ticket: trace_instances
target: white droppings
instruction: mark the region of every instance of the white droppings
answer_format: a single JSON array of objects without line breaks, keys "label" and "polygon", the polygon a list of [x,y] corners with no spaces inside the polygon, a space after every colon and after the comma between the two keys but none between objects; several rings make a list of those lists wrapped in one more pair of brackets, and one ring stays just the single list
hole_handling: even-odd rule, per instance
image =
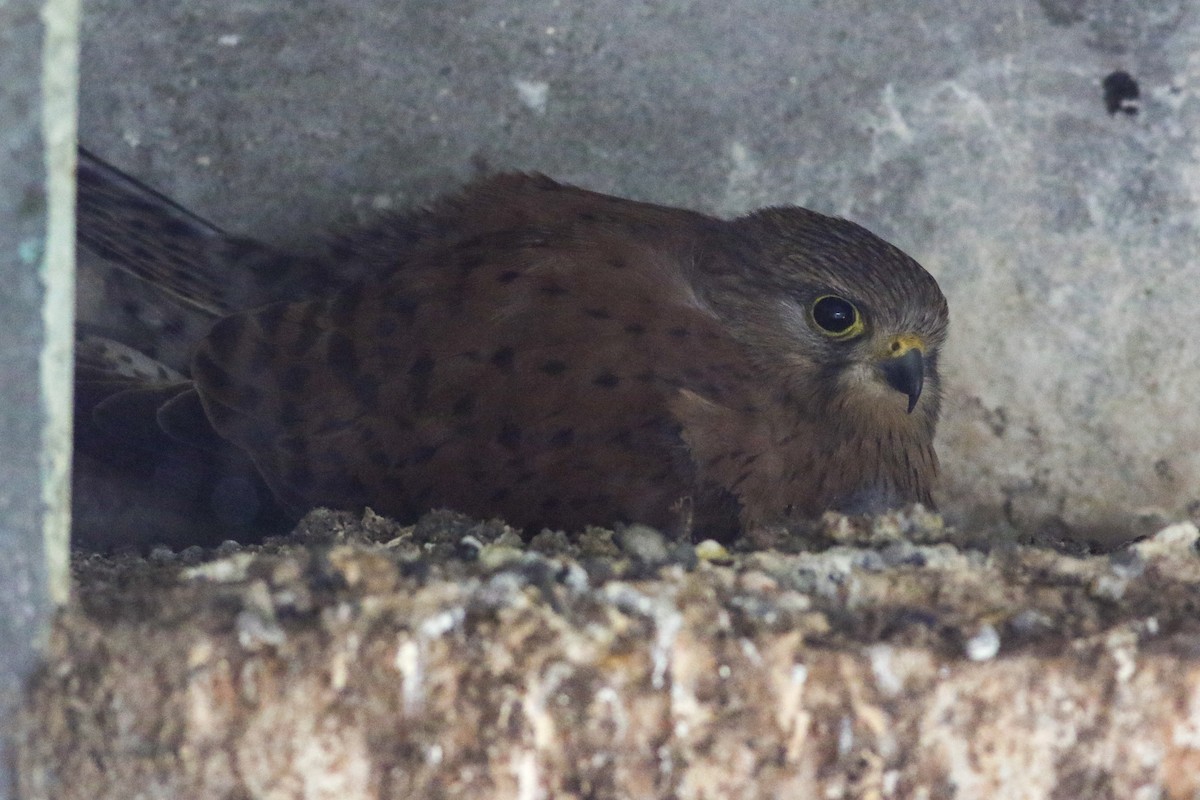
[{"label": "white droppings", "polygon": [[791,682],[802,690],[806,683],[808,675],[808,669],[805,664],[799,663],[793,666],[790,675]]},{"label": "white droppings", "polygon": [[516,79],[512,82],[518,92],[518,97],[522,104],[535,113],[540,115],[545,113],[548,104],[549,84],[544,81]]},{"label": "white droppings", "polygon": [[240,552],[229,557],[216,560],[182,570],[181,576],[185,580],[203,579],[219,583],[227,583],[238,582],[246,579],[249,567],[254,559],[254,554],[247,552]]},{"label": "white droppings", "polygon": [[419,646],[412,639],[407,639],[398,646],[394,661],[394,665],[401,675],[402,681],[401,698],[404,711],[407,716],[419,712],[423,705],[424,697],[424,682],[423,667]]},{"label": "white droppings", "polygon": [[237,34],[223,34],[217,38],[218,45],[226,47],[234,47],[240,44],[242,38]]},{"label": "white droppings", "polygon": [[843,716],[840,720],[837,742],[837,749],[839,756],[843,757],[849,754],[854,747],[855,739],[851,717]]},{"label": "white droppings", "polygon": [[1097,598],[1116,602],[1122,599],[1128,586],[1129,581],[1122,577],[1110,573],[1106,573],[1096,577],[1091,583],[1089,587],[1091,595]]},{"label": "white droppings", "polygon": [[764,660],[760,652],[752,640],[743,637],[739,642],[740,648],[743,654],[751,664],[757,667],[763,666]]},{"label": "white droppings", "polygon": [[1178,556],[1192,553],[1200,536],[1200,529],[1192,522],[1186,521],[1170,525],[1162,529],[1148,539],[1132,545],[1131,549],[1144,558],[1149,558],[1167,556]]},{"label": "white droppings", "polygon": [[990,660],[998,654],[1001,646],[1001,636],[994,626],[989,623],[984,623],[974,635],[967,639],[964,645],[964,651],[969,659],[977,662]]},{"label": "white droppings", "polygon": [[660,609],[660,613],[655,614],[656,624],[656,633],[655,642],[652,652],[652,686],[656,689],[662,689],[667,671],[670,664],[676,638],[683,624],[683,617],[679,612],[673,609],[668,610]]},{"label": "white droppings", "polygon": [[434,615],[421,623],[419,631],[422,636],[428,638],[437,638],[452,630],[460,624],[465,617],[465,610],[461,608],[453,608]]},{"label": "white droppings", "polygon": [[727,147],[728,170],[724,195],[718,208],[721,212],[728,215],[735,215],[743,213],[749,208],[759,203],[761,195],[761,167],[756,156],[744,143],[735,140],[730,142]]},{"label": "white droppings", "polygon": [[880,644],[868,648],[867,653],[877,686],[884,693],[890,696],[898,695],[904,688],[903,680],[895,671],[893,660],[895,653],[894,649],[888,645]]},{"label": "white droppings", "polygon": [[538,800],[546,795],[541,788],[537,759],[535,754],[532,750],[517,751],[514,756],[512,769],[517,781],[517,800]]},{"label": "white droppings", "polygon": [[273,618],[265,615],[256,609],[248,609],[240,612],[236,617],[235,626],[238,641],[242,648],[251,652],[255,652],[267,647],[277,648],[286,642],[286,635]]}]

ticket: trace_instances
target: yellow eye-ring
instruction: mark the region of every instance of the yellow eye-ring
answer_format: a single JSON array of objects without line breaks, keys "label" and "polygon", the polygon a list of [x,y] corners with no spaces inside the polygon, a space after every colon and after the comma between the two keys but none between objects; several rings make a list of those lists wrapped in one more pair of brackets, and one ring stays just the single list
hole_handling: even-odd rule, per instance
[{"label": "yellow eye-ring", "polygon": [[833,295],[823,295],[814,301],[810,310],[812,320],[819,331],[829,337],[840,340],[856,337],[864,331],[864,323],[861,314],[855,305],[844,298]]}]

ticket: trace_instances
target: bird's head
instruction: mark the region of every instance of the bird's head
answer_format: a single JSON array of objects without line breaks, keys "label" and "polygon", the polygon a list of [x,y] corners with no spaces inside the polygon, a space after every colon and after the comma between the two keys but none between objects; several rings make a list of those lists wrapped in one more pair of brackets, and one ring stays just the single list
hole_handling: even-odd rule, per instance
[{"label": "bird's head", "polygon": [[739,235],[732,251],[705,270],[706,297],[736,337],[745,342],[764,373],[779,380],[802,406],[836,426],[844,425],[862,434],[911,430],[931,439],[940,403],[938,359],[948,325],[948,305],[934,278],[909,256],[857,224],[794,207],[765,209],[731,223]]}]

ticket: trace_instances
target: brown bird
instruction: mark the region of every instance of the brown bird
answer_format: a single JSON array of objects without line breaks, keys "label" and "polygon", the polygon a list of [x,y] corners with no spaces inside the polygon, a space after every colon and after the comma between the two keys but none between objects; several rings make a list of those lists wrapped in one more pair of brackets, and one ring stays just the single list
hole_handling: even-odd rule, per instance
[{"label": "brown bird", "polygon": [[159,380],[99,406],[102,419],[125,409],[155,407],[154,422],[174,438],[213,448],[229,442],[248,455],[276,498],[294,514],[318,506],[379,511],[406,520],[437,506],[504,519],[519,527],[566,529],[628,520],[727,539],[738,528],[816,515],[825,510],[874,511],[912,502],[929,504],[938,466],[932,442],[939,409],[938,354],[947,330],[947,304],[936,282],[913,258],[854,223],[796,207],[768,208],[731,220],[594,193],[537,175],[507,174],[480,181],[422,211],[389,216],[335,237],[325,247],[291,255],[226,234],[88,154],[81,153],[78,204],[80,243],[168,291],[216,321],[195,348],[185,379]]}]

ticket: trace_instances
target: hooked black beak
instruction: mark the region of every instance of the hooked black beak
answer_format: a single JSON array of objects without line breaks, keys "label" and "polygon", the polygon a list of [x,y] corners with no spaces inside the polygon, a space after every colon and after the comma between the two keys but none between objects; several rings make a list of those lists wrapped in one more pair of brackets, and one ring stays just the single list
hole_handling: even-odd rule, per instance
[{"label": "hooked black beak", "polygon": [[914,347],[907,347],[902,354],[889,357],[882,363],[881,368],[888,385],[909,397],[907,410],[910,414],[914,409],[922,391],[924,375],[924,362],[921,349]]}]

